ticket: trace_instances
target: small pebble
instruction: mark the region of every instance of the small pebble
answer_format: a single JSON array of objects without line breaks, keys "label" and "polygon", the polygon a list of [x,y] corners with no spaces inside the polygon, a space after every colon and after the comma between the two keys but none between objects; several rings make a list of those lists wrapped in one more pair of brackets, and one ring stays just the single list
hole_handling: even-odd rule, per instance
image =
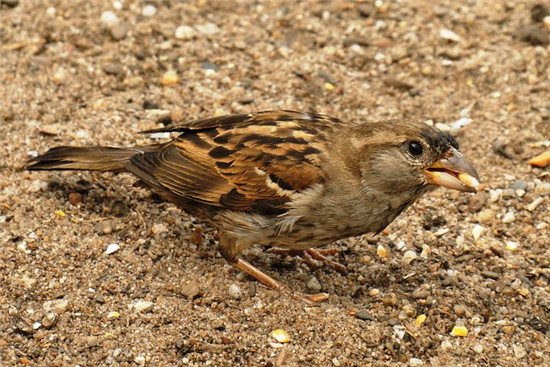
[{"label": "small pebble", "polygon": [[146,5],[142,10],[141,14],[144,16],[149,17],[153,16],[157,13],[157,9],[155,6],[151,5]]},{"label": "small pebble", "polygon": [[480,343],[476,344],[473,348],[474,352],[478,354],[482,354],[484,349],[482,344],[478,344]]},{"label": "small pebble", "polygon": [[535,210],[538,206],[544,202],[544,198],[540,197],[539,197],[533,201],[529,204],[527,205],[526,209],[531,212]]},{"label": "small pebble", "polygon": [[109,75],[117,75],[123,72],[123,67],[121,63],[117,62],[111,62],[103,66],[103,68],[104,72]]},{"label": "small pebble", "polygon": [[448,29],[440,29],[439,34],[440,37],[446,40],[448,40],[454,42],[459,42],[461,38],[457,34],[452,31]]},{"label": "small pebble", "polygon": [[112,223],[111,221],[102,221],[104,222],[100,222],[97,226],[97,229],[100,234],[106,235],[111,234],[113,230]]},{"label": "small pebble", "polygon": [[130,30],[130,26],[125,23],[121,23],[114,26],[110,29],[110,34],[113,39],[117,41],[122,39],[126,37],[126,36]]},{"label": "small pebble", "polygon": [[119,245],[116,243],[112,243],[108,245],[105,251],[105,254],[109,255],[114,253],[120,249],[120,245]]},{"label": "small pebble", "polygon": [[53,300],[44,302],[43,307],[43,309],[47,312],[54,312],[58,314],[62,314],[63,313],[67,310],[69,303],[67,300],[63,299],[56,299],[58,300]]},{"label": "small pebble", "polygon": [[472,234],[475,241],[479,241],[478,240],[484,231],[484,227],[481,226],[476,224],[473,228],[472,230]]},{"label": "small pebble", "polygon": [[356,312],[355,317],[361,320],[369,321],[373,321],[374,319],[366,309],[361,309]]},{"label": "small pebble", "polygon": [[218,33],[220,30],[218,26],[214,23],[209,22],[209,23],[204,24],[196,25],[196,28],[198,32],[204,35],[212,35]]},{"label": "small pebble", "polygon": [[487,224],[492,222],[495,218],[495,213],[493,210],[489,209],[484,209],[477,214],[477,221],[482,224]]},{"label": "small pebble", "polygon": [[505,214],[506,215],[502,218],[502,222],[507,224],[512,223],[515,221],[515,214],[511,211],[510,211]]},{"label": "small pebble", "polygon": [[151,232],[156,235],[157,234],[163,233],[169,231],[164,223],[158,223],[154,225],[153,225],[151,229]]},{"label": "small pebble", "polygon": [[428,298],[431,294],[432,293],[428,290],[422,287],[419,287],[413,291],[412,296],[415,299],[424,299]]},{"label": "small pebble", "polygon": [[228,291],[229,294],[233,299],[238,300],[242,298],[243,294],[243,292],[240,287],[236,284],[231,284]]},{"label": "small pebble", "polygon": [[146,362],[146,360],[144,356],[143,356],[140,355],[135,357],[134,362],[139,365],[144,365]]},{"label": "small pebble", "polygon": [[187,40],[191,39],[197,35],[197,32],[191,27],[186,25],[182,25],[178,27],[177,27],[174,34],[177,39],[186,40]]},{"label": "small pebble", "polygon": [[441,348],[445,351],[449,351],[453,349],[453,347],[451,343],[447,340],[443,340],[441,344]]},{"label": "small pebble", "polygon": [[102,23],[103,23],[107,26],[111,27],[117,25],[119,22],[119,18],[111,11],[107,11],[102,13],[101,18]]},{"label": "small pebble", "polygon": [[180,288],[180,293],[184,296],[189,299],[192,299],[196,297],[200,294],[200,288],[198,283],[194,281],[189,281]]},{"label": "small pebble", "polygon": [[68,198],[71,205],[76,205],[83,202],[83,195],[77,192],[73,192],[71,193],[70,193]]},{"label": "small pebble", "polygon": [[149,301],[145,301],[141,300],[143,301],[138,301],[131,305],[132,308],[138,312],[142,312],[151,310],[153,307],[153,303]]},{"label": "small pebble", "polygon": [[311,276],[308,281],[306,286],[308,289],[309,290],[313,292],[317,292],[321,291],[322,287],[319,281],[315,276]]},{"label": "small pebble", "polygon": [[416,253],[417,252],[411,251],[413,250],[409,250],[405,252],[403,256],[403,261],[405,264],[409,264],[418,257]]},{"label": "small pebble", "polygon": [[414,357],[409,359],[409,366],[414,367],[419,366],[423,366],[424,364],[422,360],[418,358],[414,358]]},{"label": "small pebble", "polygon": [[512,349],[516,358],[520,359],[524,358],[527,354],[527,353],[525,349],[522,345],[516,344],[515,344]]}]

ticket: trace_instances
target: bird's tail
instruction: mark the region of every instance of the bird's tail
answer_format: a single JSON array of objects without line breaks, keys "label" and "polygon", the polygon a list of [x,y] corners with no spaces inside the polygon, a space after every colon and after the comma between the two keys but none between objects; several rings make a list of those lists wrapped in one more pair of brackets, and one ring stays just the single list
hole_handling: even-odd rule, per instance
[{"label": "bird's tail", "polygon": [[31,159],[24,169],[31,170],[80,170],[103,171],[125,171],[124,166],[130,159],[134,155],[157,150],[160,145],[152,145],[150,146],[125,148],[107,147],[95,146],[97,147],[75,147],[63,146],[52,148],[44,154]]}]

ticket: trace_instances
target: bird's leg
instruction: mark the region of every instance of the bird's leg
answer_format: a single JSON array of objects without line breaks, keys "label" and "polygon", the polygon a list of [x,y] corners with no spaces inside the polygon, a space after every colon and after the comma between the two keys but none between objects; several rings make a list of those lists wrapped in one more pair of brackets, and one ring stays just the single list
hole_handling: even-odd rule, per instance
[{"label": "bird's leg", "polygon": [[346,275],[348,272],[347,268],[343,265],[326,257],[326,255],[334,255],[340,251],[336,249],[328,249],[320,250],[312,249],[302,250],[286,249],[276,248],[272,248],[268,251],[272,253],[283,254],[293,256],[300,256],[304,261],[307,265],[314,269],[319,267],[318,261],[325,265],[344,275]]},{"label": "bird's leg", "polygon": [[220,236],[219,249],[220,252],[227,262],[236,268],[256,279],[266,286],[276,291],[288,294],[293,297],[295,297],[303,300],[310,304],[326,300],[329,296],[325,293],[321,293],[310,295],[300,294],[292,292],[291,290],[245,260],[239,257],[238,253],[238,249],[234,241],[227,241],[225,236]]}]

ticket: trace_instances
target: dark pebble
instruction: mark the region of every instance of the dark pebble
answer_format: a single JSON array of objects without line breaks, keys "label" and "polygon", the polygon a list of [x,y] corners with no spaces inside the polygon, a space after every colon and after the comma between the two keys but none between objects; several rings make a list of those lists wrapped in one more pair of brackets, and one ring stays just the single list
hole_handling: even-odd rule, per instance
[{"label": "dark pebble", "polygon": [[516,190],[520,190],[527,191],[528,187],[528,182],[520,180],[512,183],[509,187],[511,189]]},{"label": "dark pebble", "polygon": [[218,66],[207,61],[205,62],[203,62],[202,65],[203,69],[208,70],[212,70],[216,71],[220,69],[219,68]]},{"label": "dark pebble", "polygon": [[542,22],[545,17],[550,15],[550,9],[544,4],[540,3],[534,5],[531,10],[531,19],[535,22]]},{"label": "dark pebble", "polygon": [[76,205],[83,202],[83,195],[77,192],[73,192],[69,194],[69,198],[68,198],[71,205]]},{"label": "dark pebble", "polygon": [[483,271],[480,273],[483,277],[491,279],[496,280],[500,278],[500,274],[497,273],[492,271]]},{"label": "dark pebble", "polygon": [[360,310],[358,310],[355,315],[355,317],[361,320],[369,321],[373,321],[375,320],[374,317],[372,317],[368,311],[364,309]]},{"label": "dark pebble", "polygon": [[349,47],[355,44],[362,46],[368,46],[369,44],[368,40],[366,38],[351,36],[350,37],[346,37],[343,42],[344,47]]},{"label": "dark pebble", "polygon": [[535,24],[531,25],[525,25],[521,27],[517,30],[516,35],[521,41],[526,42],[534,46],[540,45],[543,46],[547,45],[549,43],[548,36],[548,32],[542,26]]},{"label": "dark pebble", "polygon": [[143,108],[146,110],[156,109],[160,109],[160,105],[154,102],[149,100],[145,100],[143,103]]},{"label": "dark pebble", "polygon": [[112,211],[113,215],[116,217],[123,217],[127,215],[128,215],[129,211],[127,204],[122,201],[117,201],[113,204]]},{"label": "dark pebble", "polygon": [[0,5],[12,8],[17,7],[19,4],[19,0],[0,0]]}]

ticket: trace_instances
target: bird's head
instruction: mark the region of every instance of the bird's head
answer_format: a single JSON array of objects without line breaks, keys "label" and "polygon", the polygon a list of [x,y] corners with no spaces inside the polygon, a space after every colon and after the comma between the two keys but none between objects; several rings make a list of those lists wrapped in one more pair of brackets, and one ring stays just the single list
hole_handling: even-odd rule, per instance
[{"label": "bird's head", "polygon": [[449,134],[424,123],[405,120],[392,120],[369,124],[365,124],[358,127],[354,138],[360,147],[358,153],[360,157],[357,161],[365,189],[392,195],[399,194],[420,194],[436,187],[441,186],[460,191],[469,192],[476,192],[479,178],[476,171],[460,152],[458,144],[454,138]]}]

